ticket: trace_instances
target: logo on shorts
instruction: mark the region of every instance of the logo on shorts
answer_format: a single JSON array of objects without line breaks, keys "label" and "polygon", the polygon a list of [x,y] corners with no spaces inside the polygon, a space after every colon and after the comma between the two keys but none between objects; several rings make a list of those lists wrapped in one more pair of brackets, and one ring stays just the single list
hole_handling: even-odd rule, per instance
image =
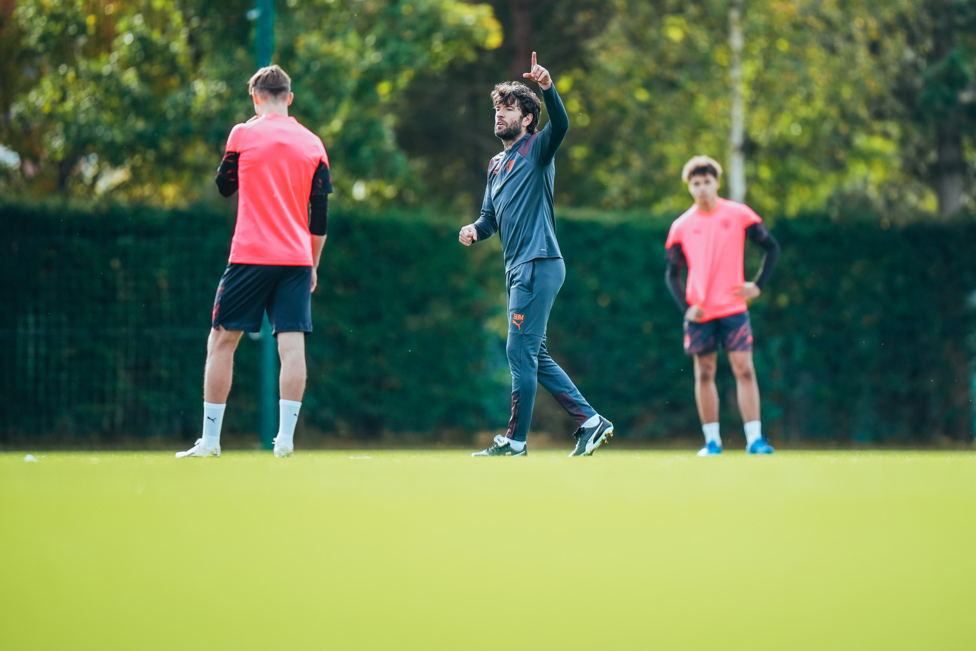
[{"label": "logo on shorts", "polygon": [[524,320],[524,315],[518,314],[514,314],[513,317],[512,323],[517,326],[520,331],[521,325]]}]

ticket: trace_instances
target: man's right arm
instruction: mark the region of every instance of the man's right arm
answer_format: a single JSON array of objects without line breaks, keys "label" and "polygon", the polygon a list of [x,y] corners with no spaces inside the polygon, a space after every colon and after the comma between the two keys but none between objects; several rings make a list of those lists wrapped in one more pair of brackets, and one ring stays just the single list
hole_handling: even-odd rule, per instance
[{"label": "man's right arm", "polygon": [[238,189],[239,185],[238,170],[240,151],[242,150],[244,129],[242,125],[236,125],[229,134],[225,149],[225,153],[218,170],[215,181],[222,196],[230,198]]},{"label": "man's right arm", "polygon": [[227,151],[224,155],[218,170],[215,180],[218,189],[222,196],[229,197],[233,195],[238,189],[238,170],[239,152]]},{"label": "man's right arm", "polygon": [[686,289],[681,280],[680,274],[681,268],[686,264],[686,260],[682,247],[680,243],[676,243],[666,250],[665,254],[666,262],[665,282],[675,302],[683,314],[686,314],[690,306],[686,299]]},{"label": "man's right arm", "polygon": [[495,169],[499,162],[497,158],[491,161],[489,165],[487,184],[480,216],[474,223],[462,228],[459,238],[462,243],[469,246],[474,242],[489,239],[498,229],[498,225],[491,195],[491,182]]},{"label": "man's right arm", "polygon": [[491,196],[491,184],[489,183],[486,190],[480,215],[473,225],[478,235],[477,240],[482,241],[491,237],[497,231],[498,226]]}]

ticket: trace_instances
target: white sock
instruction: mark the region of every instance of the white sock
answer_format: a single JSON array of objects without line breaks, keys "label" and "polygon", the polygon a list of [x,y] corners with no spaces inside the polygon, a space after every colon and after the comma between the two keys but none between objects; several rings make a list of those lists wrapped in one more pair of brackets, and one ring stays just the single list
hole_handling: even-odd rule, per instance
[{"label": "white sock", "polygon": [[746,422],[744,425],[744,430],[747,441],[747,446],[751,446],[754,442],[762,437],[761,428],[761,421],[756,420],[754,421]]},{"label": "white sock", "polygon": [[279,429],[276,441],[277,445],[290,448],[294,448],[293,438],[302,402],[281,399],[279,402],[280,417],[279,422]]},{"label": "white sock", "polygon": [[213,448],[219,444],[223,417],[225,412],[226,404],[216,404],[204,402],[203,441],[203,445],[208,448]]},{"label": "white sock", "polygon": [[600,421],[600,415],[596,414],[583,423],[582,427],[588,428],[596,426]]},{"label": "white sock", "polygon": [[513,439],[508,439],[510,447],[516,452],[522,451],[526,447],[526,442],[522,441],[517,441]]},{"label": "white sock", "polygon": [[720,448],[722,445],[720,434],[720,424],[717,422],[702,424],[702,430],[705,438],[706,444],[712,442],[716,443]]}]

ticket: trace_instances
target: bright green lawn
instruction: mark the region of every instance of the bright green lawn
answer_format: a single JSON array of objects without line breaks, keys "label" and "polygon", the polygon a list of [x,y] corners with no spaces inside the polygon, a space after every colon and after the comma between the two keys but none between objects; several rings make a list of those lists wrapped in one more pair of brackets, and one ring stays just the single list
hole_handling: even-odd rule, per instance
[{"label": "bright green lawn", "polygon": [[567,459],[564,452],[537,452],[520,459],[470,459],[467,452],[303,452],[295,459],[276,460],[268,453],[230,452],[220,459],[175,460],[170,453],[48,453],[32,464],[13,452],[0,457],[0,649],[683,649],[976,649],[976,455],[969,453],[870,452],[778,453],[773,458],[748,458],[739,452],[701,460],[689,452],[607,451],[590,458]]}]

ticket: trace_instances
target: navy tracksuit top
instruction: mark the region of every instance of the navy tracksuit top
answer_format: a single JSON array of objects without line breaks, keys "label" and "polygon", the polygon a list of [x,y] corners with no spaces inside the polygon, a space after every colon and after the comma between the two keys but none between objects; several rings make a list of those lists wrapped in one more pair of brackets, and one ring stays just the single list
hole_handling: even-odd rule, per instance
[{"label": "navy tracksuit top", "polygon": [[487,186],[480,216],[474,225],[478,234],[478,241],[486,240],[498,230],[501,239],[506,272],[520,264],[538,258],[562,258],[556,237],[553,204],[554,170],[554,156],[568,130],[568,116],[554,85],[542,93],[550,119],[544,128],[533,134],[527,134],[509,149],[498,154],[489,163]]}]

